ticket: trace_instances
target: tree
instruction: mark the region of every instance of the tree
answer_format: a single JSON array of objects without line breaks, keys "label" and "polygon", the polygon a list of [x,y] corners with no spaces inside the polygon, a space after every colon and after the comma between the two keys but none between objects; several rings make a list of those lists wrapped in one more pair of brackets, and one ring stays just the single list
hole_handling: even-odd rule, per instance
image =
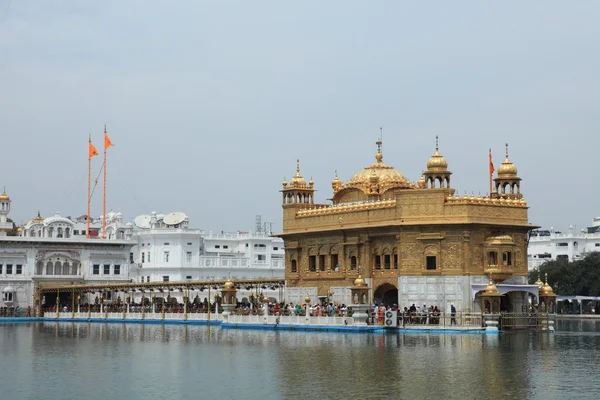
[{"label": "tree", "polygon": [[12,228],[9,232],[8,230],[7,236],[18,236],[17,227],[13,220],[11,218],[7,218],[7,222],[12,224]]},{"label": "tree", "polygon": [[538,277],[544,282],[547,273],[548,281],[557,295],[563,295],[600,296],[600,252],[592,252],[582,259],[571,262],[560,260],[546,262],[529,272],[529,283],[534,284]]}]

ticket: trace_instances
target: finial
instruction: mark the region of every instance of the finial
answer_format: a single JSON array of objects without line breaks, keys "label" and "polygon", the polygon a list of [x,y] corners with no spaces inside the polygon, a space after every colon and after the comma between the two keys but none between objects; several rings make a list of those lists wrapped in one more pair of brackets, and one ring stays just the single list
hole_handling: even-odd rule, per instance
[{"label": "finial", "polygon": [[506,157],[508,160],[509,155],[508,150],[508,143],[505,144],[506,152]]},{"label": "finial", "polygon": [[91,143],[91,132],[89,135],[89,143]]},{"label": "finial", "polygon": [[334,170],[335,176],[335,178],[338,178],[337,170]]},{"label": "finial", "polygon": [[545,283],[547,284],[548,283],[548,279],[547,275],[548,275],[546,271],[545,276]]},{"label": "finial", "polygon": [[107,131],[106,124],[104,124],[104,132],[106,135]]},{"label": "finial", "polygon": [[297,167],[296,171],[297,169],[297,174],[301,173],[300,172],[300,166],[299,159],[297,159]]},{"label": "finial", "polygon": [[39,209],[37,215],[40,219],[41,218],[40,211]]},{"label": "finial", "polygon": [[4,184],[3,193],[6,193],[6,187]]},{"label": "finial", "polygon": [[439,148],[439,144],[438,146],[439,142],[438,143],[439,138],[437,134],[436,137],[436,144],[435,151],[438,152]]}]

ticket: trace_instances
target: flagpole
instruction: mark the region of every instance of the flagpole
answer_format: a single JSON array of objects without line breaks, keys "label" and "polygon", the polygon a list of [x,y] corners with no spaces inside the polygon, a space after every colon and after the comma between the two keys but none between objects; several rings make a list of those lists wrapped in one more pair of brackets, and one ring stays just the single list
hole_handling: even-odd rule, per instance
[{"label": "flagpole", "polygon": [[106,162],[107,156],[106,136],[107,134],[106,129],[106,125],[105,123],[104,130],[105,143],[104,146],[104,166],[103,189],[103,209],[102,232],[102,239],[106,239],[106,181],[107,177],[106,166],[107,168]]},{"label": "flagpole", "polygon": [[86,238],[89,239],[90,237],[90,217],[91,207],[90,203],[91,191],[91,157],[92,159],[89,149],[90,151],[91,141],[91,133],[89,137],[88,152],[88,182],[87,199],[87,203],[86,234]]},{"label": "flagpole", "polygon": [[489,170],[489,190],[490,196],[492,196],[493,180],[493,165],[492,161],[491,148],[489,150],[489,165],[490,163]]}]

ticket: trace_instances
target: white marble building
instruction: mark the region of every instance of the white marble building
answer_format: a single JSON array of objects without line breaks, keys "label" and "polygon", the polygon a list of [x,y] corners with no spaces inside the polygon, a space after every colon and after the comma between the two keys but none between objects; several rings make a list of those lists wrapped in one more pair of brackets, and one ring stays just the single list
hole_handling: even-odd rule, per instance
[{"label": "white marble building", "polygon": [[[265,233],[236,232],[232,233],[219,233],[207,232],[189,227],[189,217],[183,213],[164,214],[153,212],[149,214],[136,217],[133,238],[137,244],[131,249],[130,260],[132,264],[131,277],[135,282],[184,281],[201,280],[235,279],[272,278],[284,278],[284,252],[282,239],[272,237]],[[266,288],[262,291],[271,297],[279,298],[278,291]],[[248,295],[244,290],[240,290],[237,295],[240,300]]]},{"label": "white marble building", "polygon": [[[16,307],[25,308],[34,304],[36,288],[40,285],[55,285],[77,283],[129,282],[129,251],[136,242],[130,241],[132,229],[124,239],[114,240],[86,239],[84,230],[82,235],[76,232],[81,230],[76,222],[57,214],[47,218],[43,218],[39,215],[17,230],[20,236],[7,236],[7,227],[0,225],[3,233],[0,237],[0,292],[3,296],[0,300],[0,307]],[[4,193],[0,198],[0,224],[6,221],[10,208],[10,198]],[[55,297],[41,300],[47,304],[54,304]],[[70,300],[65,296],[65,302]]]},{"label": "white marble building", "polygon": [[600,251],[600,216],[593,219],[591,226],[585,228],[578,232],[574,226],[570,226],[568,232],[564,233],[553,229],[532,231],[529,241],[528,250],[528,266],[529,270],[537,267],[547,261],[565,259],[563,260],[574,261],[581,259],[591,252]]}]

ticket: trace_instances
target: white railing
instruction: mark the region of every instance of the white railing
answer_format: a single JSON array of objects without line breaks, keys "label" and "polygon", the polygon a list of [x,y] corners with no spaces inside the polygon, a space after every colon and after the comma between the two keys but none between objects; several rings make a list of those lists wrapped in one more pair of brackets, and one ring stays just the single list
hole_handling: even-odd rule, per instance
[{"label": "white railing", "polygon": [[[125,313],[121,312],[90,312],[92,313],[84,312],[60,312],[57,318],[57,312],[44,312],[44,318],[55,319],[69,319],[73,318],[78,319],[86,319],[133,320],[139,320],[141,319],[153,321],[165,320],[176,321],[182,321],[186,320],[186,317],[184,313],[164,313],[164,318],[162,313],[155,313],[147,312],[143,314],[140,312]],[[187,319],[191,321],[219,321],[223,320],[222,314],[211,313],[210,318],[208,313],[187,313]]]},{"label": "white railing", "polygon": [[277,324],[282,325],[300,325],[323,326],[340,326],[353,325],[355,320],[351,317],[323,317],[289,316],[277,316],[271,315],[267,316],[261,315],[229,315],[227,322],[229,323],[242,324],[268,324],[273,325]]}]

